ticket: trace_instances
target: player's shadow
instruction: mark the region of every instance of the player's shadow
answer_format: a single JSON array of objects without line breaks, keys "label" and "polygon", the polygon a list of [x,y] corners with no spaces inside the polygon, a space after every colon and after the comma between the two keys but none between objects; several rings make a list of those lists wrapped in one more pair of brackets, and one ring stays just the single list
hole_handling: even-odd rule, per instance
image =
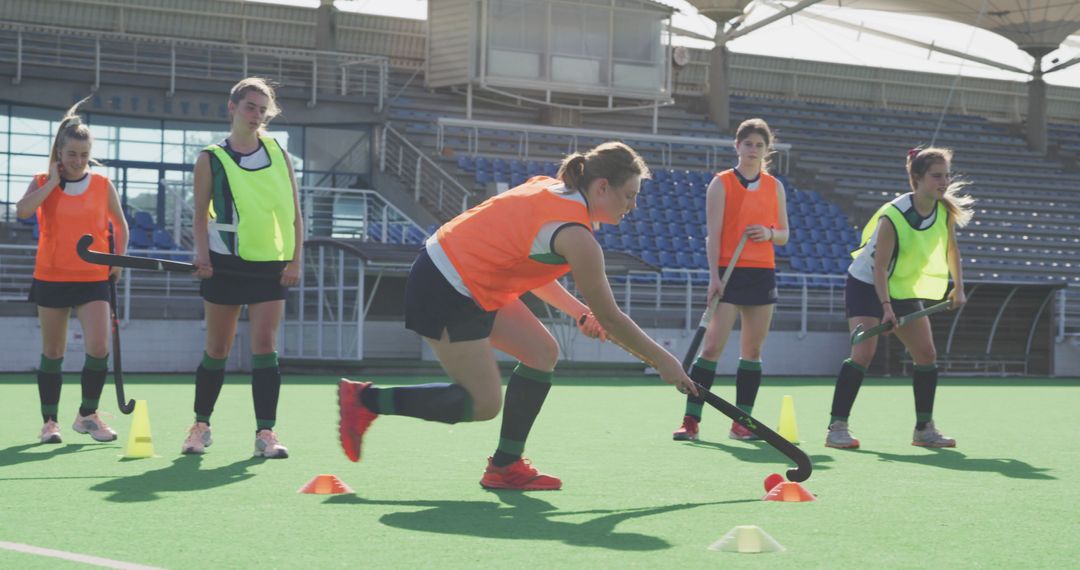
[{"label": "player's shadow", "polygon": [[208,469],[200,469],[202,455],[183,455],[173,460],[172,464],[164,468],[125,477],[118,477],[91,487],[91,490],[110,493],[105,500],[116,502],[137,502],[152,501],[161,498],[161,493],[200,491],[240,482],[253,477],[254,473],[248,472],[248,468],[261,462],[258,458],[248,458],[224,466]]},{"label": "player's shadow", "polygon": [[[791,463],[790,459],[782,453],[763,441],[745,441],[735,445],[710,441],[699,440],[687,442],[687,446],[712,449],[725,452],[739,460],[745,462],[763,464]],[[822,454],[816,455],[807,454],[811,461],[814,471],[830,469],[829,463],[834,461],[831,456]]]},{"label": "player's shadow", "polygon": [[392,527],[423,532],[462,535],[499,539],[558,541],[573,546],[629,551],[651,551],[671,548],[672,544],[659,537],[633,532],[620,532],[616,528],[620,523],[632,519],[706,506],[758,501],[752,499],[678,504],[654,507],[560,511],[550,503],[519,491],[492,491],[501,502],[473,501],[423,500],[389,501],[363,498],[352,495],[336,495],[324,501],[328,504],[368,506],[397,506],[418,509],[387,514],[378,519],[381,523]]},{"label": "player's shadow", "polygon": [[1046,473],[1051,469],[1036,467],[1021,460],[1009,458],[972,458],[955,449],[947,448],[923,448],[925,452],[917,454],[898,454],[864,449],[848,450],[849,453],[876,455],[882,461],[891,461],[909,463],[963,471],[992,472],[1011,478],[1035,480],[1054,480],[1058,478]]},{"label": "player's shadow", "polygon": [[78,453],[103,450],[116,450],[118,446],[99,443],[55,444],[28,443],[8,447],[0,450],[0,467],[32,462],[48,460],[56,457]]}]

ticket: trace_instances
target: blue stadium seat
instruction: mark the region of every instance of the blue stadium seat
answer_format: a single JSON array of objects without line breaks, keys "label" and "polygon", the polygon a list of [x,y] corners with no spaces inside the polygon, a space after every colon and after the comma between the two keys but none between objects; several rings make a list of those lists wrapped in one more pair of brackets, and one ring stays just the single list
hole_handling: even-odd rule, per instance
[{"label": "blue stadium seat", "polygon": [[652,222],[648,222],[643,220],[637,220],[632,223],[632,231],[636,234],[641,235],[645,235],[649,233],[649,229],[653,224]]},{"label": "blue stadium seat", "polygon": [[458,156],[457,160],[457,164],[459,168],[465,171],[470,172],[476,168],[476,164],[474,159],[471,155],[463,154]]},{"label": "blue stadium seat", "polygon": [[652,222],[651,224],[650,231],[652,235],[662,236],[666,236],[671,237],[672,234],[669,233],[669,224],[661,222]]},{"label": "blue stadium seat", "polygon": [[659,267],[662,265],[659,257],[654,251],[650,250],[642,250],[639,255],[642,260],[652,265]]},{"label": "blue stadium seat", "polygon": [[178,248],[174,242],[170,233],[163,229],[158,229],[153,232],[152,237],[153,247],[157,249],[166,250],[172,250]]},{"label": "blue stadium seat", "polygon": [[682,251],[677,251],[675,254],[675,259],[678,267],[688,269],[694,268],[694,264],[692,255],[688,252]]},{"label": "blue stadium seat", "polygon": [[692,255],[692,259],[693,267],[697,269],[708,269],[708,263],[707,258],[705,254],[701,252],[693,252]]},{"label": "blue stadium seat", "polygon": [[666,267],[662,270],[663,282],[678,285],[682,285],[686,283],[688,276],[686,272],[674,270],[671,268]]},{"label": "blue stadium seat", "polygon": [[636,243],[636,239],[634,235],[626,233],[624,233],[619,236],[619,249],[628,252],[637,250]]},{"label": "blue stadium seat", "polygon": [[619,236],[611,232],[603,232],[600,237],[604,249],[610,249],[614,250],[620,248],[620,243]]},{"label": "blue stadium seat", "polygon": [[674,249],[670,241],[666,236],[656,235],[652,235],[651,240],[655,249],[662,251],[671,251]]},{"label": "blue stadium seat", "polygon": [[675,268],[679,267],[676,257],[676,255],[671,252],[667,251],[661,251],[659,254],[659,261],[661,266],[667,268]]},{"label": "blue stadium seat", "polygon": [[149,249],[153,247],[153,242],[149,231],[138,227],[131,228],[129,239],[129,247],[139,249]]},{"label": "blue stadium seat", "polygon": [[154,230],[156,227],[152,216],[149,212],[143,211],[137,211],[134,216],[135,224],[138,227],[145,230]]},{"label": "blue stadium seat", "polygon": [[805,263],[804,262],[805,258],[800,255],[793,255],[790,259],[790,264],[793,271],[797,273],[804,273],[808,271]]},{"label": "blue stadium seat", "polygon": [[812,247],[813,247],[813,255],[820,257],[825,257],[831,255],[831,251],[828,243],[822,242],[815,242]]}]

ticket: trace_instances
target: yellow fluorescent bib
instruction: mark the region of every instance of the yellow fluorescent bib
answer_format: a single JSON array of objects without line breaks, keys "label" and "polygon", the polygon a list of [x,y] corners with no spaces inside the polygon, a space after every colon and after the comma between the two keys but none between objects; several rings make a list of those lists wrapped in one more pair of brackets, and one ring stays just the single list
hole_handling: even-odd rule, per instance
[{"label": "yellow fluorescent bib", "polygon": [[[862,243],[867,245],[877,228],[878,222],[883,215],[892,222],[897,234],[897,249],[889,275],[889,296],[896,299],[942,299],[946,293],[949,279],[948,266],[948,211],[940,201],[936,205],[935,221],[929,228],[921,229],[913,228],[898,208],[890,202],[879,209],[864,229]],[[875,259],[875,263],[889,263],[889,260]],[[852,254],[857,257],[861,249]]]},{"label": "yellow fluorescent bib", "polygon": [[[233,199],[238,220],[234,226],[215,224],[217,230],[236,232],[236,254],[246,261],[287,261],[292,259],[295,245],[295,234],[294,223],[296,214],[291,176],[283,152],[272,137],[259,137],[266,149],[270,162],[269,166],[256,170],[246,170],[237,165],[224,149],[217,145],[210,145],[205,149],[214,153],[223,166]],[[216,216],[211,206],[210,212],[211,218]]]}]

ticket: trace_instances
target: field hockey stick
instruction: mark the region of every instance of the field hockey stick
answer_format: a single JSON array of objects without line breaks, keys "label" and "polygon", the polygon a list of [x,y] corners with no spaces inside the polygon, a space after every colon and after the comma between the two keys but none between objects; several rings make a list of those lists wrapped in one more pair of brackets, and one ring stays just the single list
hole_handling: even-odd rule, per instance
[{"label": "field hockey stick", "polygon": [[[173,272],[193,272],[197,269],[195,265],[190,263],[146,257],[122,255],[93,251],[89,249],[94,240],[93,235],[87,234],[81,237],[77,243],[77,253],[82,260],[92,264],[137,269]],[[249,272],[235,271],[227,269],[214,269],[215,273],[232,276],[256,279],[280,279],[280,274],[264,274]]]},{"label": "field hockey stick", "polygon": [[118,407],[123,414],[132,414],[136,403],[134,399],[126,401],[124,390],[123,380],[119,326],[117,310],[116,278],[109,277],[110,311],[112,332],[113,374]]},{"label": "field hockey stick", "polygon": [[[689,347],[682,362],[683,370],[689,372],[695,358],[702,342],[705,333],[714,312],[719,303],[720,296],[718,296],[709,301],[707,307],[700,318],[698,327],[692,339]],[[728,281],[735,267],[737,261],[748,239],[749,235],[744,233],[741,238],[721,278],[721,282],[726,287]]]},{"label": "field hockey stick", "polygon": [[[850,341],[852,345],[858,344],[870,338],[892,329],[894,325],[891,323],[883,323],[872,327],[864,331],[862,324],[858,324],[851,334]],[[951,305],[951,301],[944,301],[929,307],[906,315],[898,319],[896,323],[895,327],[900,327],[914,320],[925,316],[929,316],[949,309]]]},{"label": "field hockey stick", "polygon": [[[750,416],[734,405],[716,395],[701,385],[695,382],[695,386],[700,397],[711,406],[733,420],[743,425],[762,440],[795,462],[796,468],[787,470],[786,474],[789,481],[802,482],[809,478],[813,468],[811,460],[802,450],[767,426]],[[649,359],[624,344],[609,334],[607,339],[647,365],[656,368],[655,364]],[[585,316],[579,322],[584,325]]]}]

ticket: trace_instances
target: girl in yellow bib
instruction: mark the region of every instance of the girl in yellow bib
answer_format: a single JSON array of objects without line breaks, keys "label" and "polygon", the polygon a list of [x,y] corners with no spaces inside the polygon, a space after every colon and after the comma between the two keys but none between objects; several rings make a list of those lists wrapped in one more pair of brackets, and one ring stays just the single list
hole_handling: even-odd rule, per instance
[{"label": "girl in yellow bib", "polygon": [[25,219],[37,213],[40,233],[29,300],[37,304],[43,346],[37,378],[42,415],[44,422],[39,438],[42,443],[61,443],[61,435],[57,418],[62,381],[61,372],[70,313],[73,307],[84,334],[85,360],[81,375],[82,399],[73,427],[76,432],[90,435],[96,441],[113,441],[118,436],[97,414],[98,402],[106,380],[109,345],[109,279],[119,279],[122,269],[88,264],[76,255],[76,243],[83,234],[92,234],[98,247],[112,243],[115,253],[122,254],[127,250],[128,230],[118,194],[108,178],[90,170],[92,137],[90,131],[77,114],[81,100],[66,113],[60,124],[50,153],[48,171],[35,176],[23,198],[17,203],[17,216]]},{"label": "girl in yellow bib", "polygon": [[[691,379],[708,389],[714,384],[716,366],[738,317],[741,321],[739,360],[735,378],[737,407],[748,414],[752,412],[762,375],[762,349],[770,326],[777,295],[773,244],[784,245],[789,239],[785,189],[782,182],[767,172],[767,158],[774,140],[768,125],[762,119],[749,119],[740,124],[735,135],[735,148],[738,158],[736,167],[717,174],[707,188],[706,203],[708,229],[706,244],[710,273],[707,302],[719,301],[702,341],[700,352],[690,371]],[[688,395],[682,426],[673,433],[673,440],[698,440],[703,400]],[[744,235],[749,236],[727,284],[721,278],[740,240]],[[758,439],[744,426],[733,421],[729,433],[729,438],[741,440]]]},{"label": "girl in yellow bib", "polygon": [[[609,333],[633,350],[654,362],[663,380],[684,390],[694,390],[677,360],[645,334],[617,305],[605,274],[603,253],[592,232],[598,224],[616,224],[636,207],[641,178],[649,174],[643,159],[622,143],[605,143],[584,154],[574,154],[564,159],[556,179],[540,176],[482,203],[443,225],[428,241],[412,267],[406,287],[406,327],[422,335],[454,382],[384,389],[343,379],[339,386],[339,434],[344,451],[353,462],[360,458],[362,437],[377,415],[402,415],[446,423],[490,420],[504,407],[499,443],[480,482],[486,488],[529,490],[559,490],[562,480],[535,470],[522,456],[526,438],[548,393],[560,350],[556,340],[519,297],[529,292],[574,318],[585,335],[602,338]],[[500,378],[493,348],[520,359],[507,385],[504,406]],[[581,303],[556,280],[569,271],[588,304]]]},{"label": "girl in yellow bib", "polygon": [[[274,431],[281,381],[276,352],[276,334],[282,317],[287,287],[297,285],[302,267],[302,247],[304,234],[293,167],[288,154],[263,128],[279,112],[273,89],[261,78],[246,78],[232,88],[227,105],[232,124],[227,139],[205,148],[197,158],[194,170],[194,228],[196,276],[201,279],[200,290],[204,300],[207,334],[205,351],[195,376],[195,420],[181,448],[182,453],[200,454],[212,443],[210,418],[224,381],[224,370],[243,305],[247,304],[252,356],[252,390],[256,422],[254,456],[283,459],[289,455]],[[256,277],[238,277],[237,272]],[[232,275],[214,270],[225,269]]]},{"label": "girl in yellow bib", "polygon": [[[897,318],[922,309],[922,300],[945,298],[951,276],[953,288],[948,294],[954,309],[965,303],[961,259],[954,230],[967,224],[972,216],[972,197],[957,193],[965,184],[952,181],[950,170],[952,152],[946,149],[926,148],[909,151],[907,162],[911,191],[882,206],[864,228],[861,247],[854,252],[845,288],[845,301],[850,330],[873,327],[881,323],[897,323]],[[916,419],[912,445],[928,447],[955,447],[956,441],[938,432],[932,417],[938,377],[936,355],[929,318],[921,317],[893,330],[911,355],[914,363],[913,385]],[[848,418],[865,373],[875,354],[878,338],[873,337],[852,347],[850,356],[842,365],[835,386],[826,446],[844,449],[857,449],[860,443],[849,432]]]}]

